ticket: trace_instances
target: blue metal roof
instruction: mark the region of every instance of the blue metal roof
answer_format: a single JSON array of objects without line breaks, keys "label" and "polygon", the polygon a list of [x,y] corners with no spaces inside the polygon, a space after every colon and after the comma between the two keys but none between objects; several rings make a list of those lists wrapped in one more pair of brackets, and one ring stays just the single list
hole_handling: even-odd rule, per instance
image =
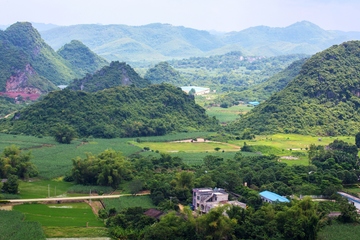
[{"label": "blue metal roof", "polygon": [[273,202],[277,202],[275,201],[282,202],[291,202],[288,199],[277,194],[269,191],[265,191],[258,193],[263,197]]},{"label": "blue metal roof", "polygon": [[249,102],[249,104],[256,106],[260,104],[258,101],[253,101],[255,102]]}]

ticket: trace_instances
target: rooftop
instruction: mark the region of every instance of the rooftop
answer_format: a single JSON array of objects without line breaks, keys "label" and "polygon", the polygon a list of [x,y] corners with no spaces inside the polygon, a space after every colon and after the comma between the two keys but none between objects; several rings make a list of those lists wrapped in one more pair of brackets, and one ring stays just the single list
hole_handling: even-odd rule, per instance
[{"label": "rooftop", "polygon": [[282,202],[291,202],[288,199],[277,194],[269,191],[265,191],[258,193],[263,197],[270,200],[270,201],[277,202],[275,201]]}]

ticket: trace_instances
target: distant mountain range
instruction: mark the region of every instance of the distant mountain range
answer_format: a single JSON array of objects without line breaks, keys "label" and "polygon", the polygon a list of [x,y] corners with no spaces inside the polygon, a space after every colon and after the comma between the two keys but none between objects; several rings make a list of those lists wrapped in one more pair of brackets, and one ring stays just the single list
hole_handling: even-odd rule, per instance
[{"label": "distant mountain range", "polygon": [[335,44],[339,44],[346,41],[360,39],[360,32],[327,31],[310,22],[302,21],[283,28],[275,28],[263,26],[259,26],[246,29],[242,31],[222,34],[212,34],[208,32],[194,29],[157,23],[141,26],[113,25],[77,25],[53,28],[45,31],[41,31],[41,35],[50,46],[57,49],[74,39],[79,40],[89,47],[91,50],[109,60],[117,60],[129,62],[147,62],[151,61],[156,62],[177,58],[187,58],[195,56],[206,56],[223,54],[232,51],[242,51],[245,55],[268,56],[274,56],[298,53],[307,54],[314,54],[327,48]]}]

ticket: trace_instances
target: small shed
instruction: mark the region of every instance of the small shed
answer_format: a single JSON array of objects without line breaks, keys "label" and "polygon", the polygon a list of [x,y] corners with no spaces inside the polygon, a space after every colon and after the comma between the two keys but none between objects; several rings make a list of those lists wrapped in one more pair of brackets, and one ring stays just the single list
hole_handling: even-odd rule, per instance
[{"label": "small shed", "polygon": [[275,193],[268,191],[264,191],[259,193],[261,198],[264,202],[274,203],[279,202],[284,202],[286,203],[291,202],[288,199]]}]

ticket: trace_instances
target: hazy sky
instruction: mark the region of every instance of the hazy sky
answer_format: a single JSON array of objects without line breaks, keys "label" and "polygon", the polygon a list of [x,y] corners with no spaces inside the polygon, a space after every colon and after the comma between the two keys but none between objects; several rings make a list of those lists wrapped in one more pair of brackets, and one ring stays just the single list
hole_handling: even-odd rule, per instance
[{"label": "hazy sky", "polygon": [[109,24],[143,25],[156,22],[188,27],[204,30],[231,31],[238,31],[249,27],[261,25],[276,27],[284,27],[299,21],[306,20],[314,23],[327,30],[360,31],[360,0],[0,0],[0,25],[12,24],[18,21],[25,21],[41,23],[51,23],[59,25],[90,24],[94,23]]}]

